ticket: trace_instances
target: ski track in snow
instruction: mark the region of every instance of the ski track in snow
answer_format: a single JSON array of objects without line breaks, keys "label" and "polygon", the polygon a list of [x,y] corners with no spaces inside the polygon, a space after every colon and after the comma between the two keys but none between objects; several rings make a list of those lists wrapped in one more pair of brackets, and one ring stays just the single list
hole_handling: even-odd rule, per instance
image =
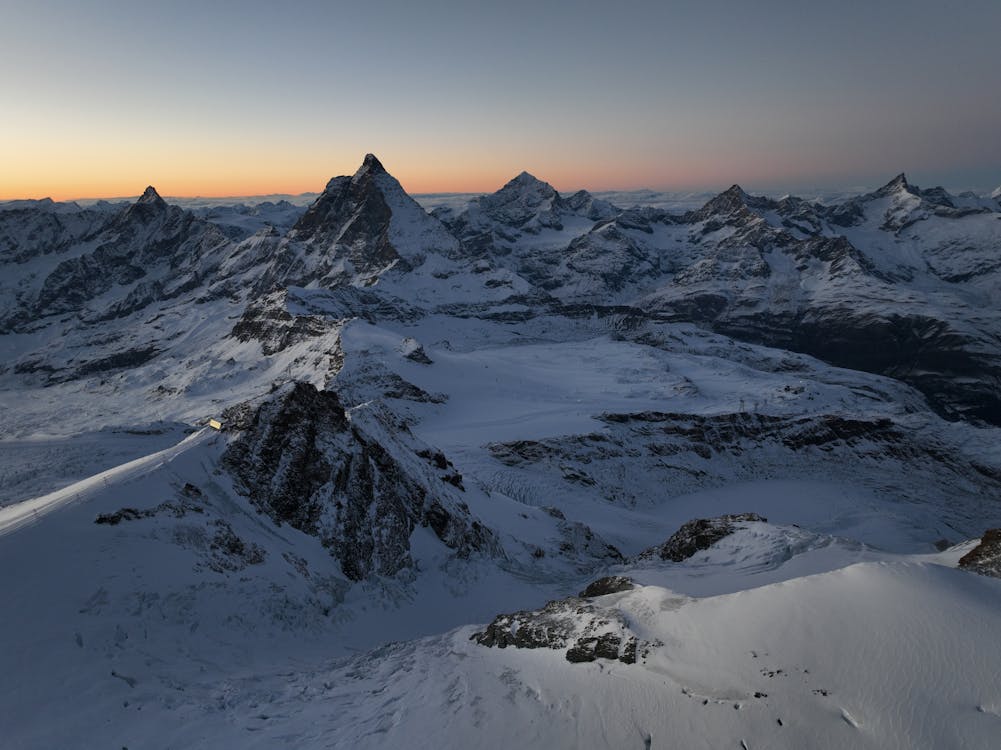
[{"label": "ski track in snow", "polygon": [[169,462],[182,453],[204,442],[214,431],[206,427],[190,435],[174,446],[133,460],[74,483],[59,490],[14,504],[0,509],[0,537],[12,533],[25,526],[35,523],[47,514],[85,499],[111,484],[125,482],[152,471]]}]

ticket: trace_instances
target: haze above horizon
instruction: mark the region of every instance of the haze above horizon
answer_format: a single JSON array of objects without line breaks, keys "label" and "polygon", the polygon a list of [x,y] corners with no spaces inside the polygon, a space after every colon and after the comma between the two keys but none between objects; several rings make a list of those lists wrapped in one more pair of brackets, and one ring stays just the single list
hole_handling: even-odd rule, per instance
[{"label": "haze above horizon", "polygon": [[1001,97],[996,96],[996,29],[1001,27],[1001,3],[970,0],[958,8],[924,0],[803,6],[792,2],[625,2],[610,6],[589,2],[533,4],[522,0],[482,8],[454,2],[383,0],[360,3],[300,2],[280,7],[260,0],[154,4],[101,0],[86,5],[54,0],[23,4],[2,0],[0,99],[6,107],[0,123],[0,200],[49,196],[57,200],[135,195],[152,182],[163,195],[203,197],[318,192],[332,175],[353,173],[365,152],[375,152],[410,193],[492,192],[524,168],[561,190],[715,190],[737,183],[754,190],[880,185],[902,170],[917,184],[988,189],[1001,183]]}]

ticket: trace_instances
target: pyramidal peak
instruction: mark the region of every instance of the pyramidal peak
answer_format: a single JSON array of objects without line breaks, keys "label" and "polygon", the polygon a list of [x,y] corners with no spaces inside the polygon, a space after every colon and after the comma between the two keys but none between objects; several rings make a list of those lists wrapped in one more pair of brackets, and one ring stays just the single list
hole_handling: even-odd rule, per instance
[{"label": "pyramidal peak", "polygon": [[153,186],[146,186],[146,189],[136,202],[137,205],[165,205],[165,201],[161,197]]},{"label": "pyramidal peak", "polygon": [[882,187],[875,191],[872,195],[876,197],[882,197],[903,192],[918,194],[916,190],[908,181],[905,173],[902,172],[896,176]]},{"label": "pyramidal peak", "polygon": [[507,188],[517,188],[521,189],[531,187],[542,187],[554,190],[551,185],[544,181],[539,179],[527,171],[522,171],[515,177],[508,182],[502,189]]},{"label": "pyramidal peak", "polygon": [[560,195],[553,186],[526,171],[522,171],[491,196],[485,196],[494,201],[505,203],[512,201],[527,202],[534,205],[546,201],[559,201]]},{"label": "pyramidal peak", "polygon": [[309,242],[328,251],[334,251],[349,259],[356,270],[368,273],[380,272],[402,258],[418,258],[427,251],[452,251],[457,242],[437,220],[432,218],[404,189],[373,154],[367,154],[355,175],[334,177],[327,184],[324,190],[306,210],[287,234],[294,241]]},{"label": "pyramidal peak", "polygon": [[746,209],[750,197],[737,183],[708,201],[697,213],[707,217],[716,213],[727,214]]},{"label": "pyramidal peak", "polygon": [[153,186],[148,186],[140,197],[132,204],[128,206],[120,216],[122,220],[127,222],[136,221],[146,224],[161,216],[165,215],[168,209],[168,205],[161,197]]},{"label": "pyramidal peak", "polygon": [[362,164],[356,172],[355,177],[385,173],[387,172],[379,159],[372,153],[365,154],[365,156]]},{"label": "pyramidal peak", "polygon": [[901,172],[890,181],[887,186],[909,187],[909,183],[904,172]]},{"label": "pyramidal peak", "polygon": [[352,176],[336,176],[331,178],[318,196],[313,205],[321,201],[325,195],[340,195],[349,186],[354,186],[354,189],[365,188],[369,183],[368,178],[380,175],[386,175],[391,177],[375,154],[367,153],[364,158],[362,163]]}]

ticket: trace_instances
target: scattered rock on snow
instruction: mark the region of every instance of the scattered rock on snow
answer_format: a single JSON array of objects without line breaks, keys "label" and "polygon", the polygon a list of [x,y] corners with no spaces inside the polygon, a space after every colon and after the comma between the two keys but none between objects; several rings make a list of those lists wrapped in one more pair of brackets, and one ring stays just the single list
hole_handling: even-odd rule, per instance
[{"label": "scattered rock on snow", "polygon": [[[124,507],[114,512],[98,514],[94,521],[95,524],[104,525],[117,525],[123,521],[131,521],[154,517],[163,514],[168,514],[175,518],[180,518],[190,513],[204,513],[204,509],[183,498],[180,503],[164,502],[152,508],[140,510],[129,507]],[[186,484],[182,494],[186,497],[200,497],[201,493],[194,485]],[[188,487],[195,489],[198,495],[189,494]]]},{"label": "scattered rock on snow", "polygon": [[266,557],[266,551],[257,544],[245,541],[236,534],[227,522],[220,519],[213,522],[216,531],[209,544],[212,555],[210,567],[219,572],[240,570],[247,566],[263,563]]},{"label": "scattered rock on snow", "polygon": [[646,550],[640,554],[640,559],[658,557],[663,560],[670,560],[674,562],[681,562],[706,549],[737,530],[737,524],[744,522],[766,522],[767,519],[755,513],[726,514],[712,518],[694,519],[686,523],[663,544]]},{"label": "scattered rock on snow", "polygon": [[427,355],[422,345],[410,336],[403,340],[400,350],[402,355],[409,360],[422,364],[428,365],[433,364],[433,360]]},{"label": "scattered rock on snow", "polygon": [[573,663],[588,662],[600,659],[617,660],[627,664],[635,663],[639,646],[646,648],[629,629],[621,613],[614,609],[601,607],[577,597],[552,601],[539,610],[498,615],[483,631],[472,635],[471,639],[483,646],[496,647],[567,649],[566,660]]}]

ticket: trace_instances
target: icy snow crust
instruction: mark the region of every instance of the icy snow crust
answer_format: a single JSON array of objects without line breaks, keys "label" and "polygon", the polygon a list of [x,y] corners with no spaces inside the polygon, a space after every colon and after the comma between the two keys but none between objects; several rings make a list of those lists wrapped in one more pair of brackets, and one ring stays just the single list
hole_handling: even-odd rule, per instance
[{"label": "icy snow crust", "polygon": [[[447,203],[432,217],[373,158],[318,197],[351,208],[317,229],[229,229],[148,198],[138,207],[3,206],[3,330],[0,340],[0,592],[0,724],[4,747],[727,747],[994,748],[1001,729],[1001,581],[955,568],[986,527],[1001,527],[1001,441],[995,426],[943,419],[920,392],[897,379],[829,365],[803,354],[740,341],[672,316],[640,318],[628,305],[662,305],[730,281],[733,294],[750,304],[802,306],[850,292],[853,306],[933,305],[958,328],[990,329],[998,214],[982,200],[921,192],[899,179],[839,213],[730,191],[688,220],[650,206],[623,213],[594,195],[563,196],[524,173],[493,197]],[[247,497],[225,456],[247,433],[279,427],[252,424],[256,408],[286,396],[295,382],[335,392],[344,411],[338,439],[351,446],[374,440],[383,500],[398,486],[425,488],[450,517],[475,520],[490,541],[470,551],[440,529],[440,512],[408,532],[409,563],[395,575],[352,579],[307,524],[277,523]],[[608,659],[571,664],[565,648],[489,648],[469,639],[500,613],[533,613],[552,601],[576,634],[614,630],[641,643],[634,665]],[[641,555],[692,519],[748,512],[763,515],[679,564]],[[823,236],[848,236],[865,254],[796,260],[778,246],[764,254],[735,239],[771,226],[796,234],[788,219]],[[585,585],[608,574],[629,577],[636,587],[575,605]],[[41,294],[60,263],[76,307]],[[303,418],[282,445],[289,457],[320,429]],[[966,281],[942,282],[923,261],[946,273],[973,273]],[[140,259],[144,275],[103,276]],[[371,524],[382,523],[375,506],[361,506]],[[30,253],[29,234],[52,239]],[[209,417],[225,421],[222,433],[204,426]],[[749,204],[761,215],[734,219]]]}]

